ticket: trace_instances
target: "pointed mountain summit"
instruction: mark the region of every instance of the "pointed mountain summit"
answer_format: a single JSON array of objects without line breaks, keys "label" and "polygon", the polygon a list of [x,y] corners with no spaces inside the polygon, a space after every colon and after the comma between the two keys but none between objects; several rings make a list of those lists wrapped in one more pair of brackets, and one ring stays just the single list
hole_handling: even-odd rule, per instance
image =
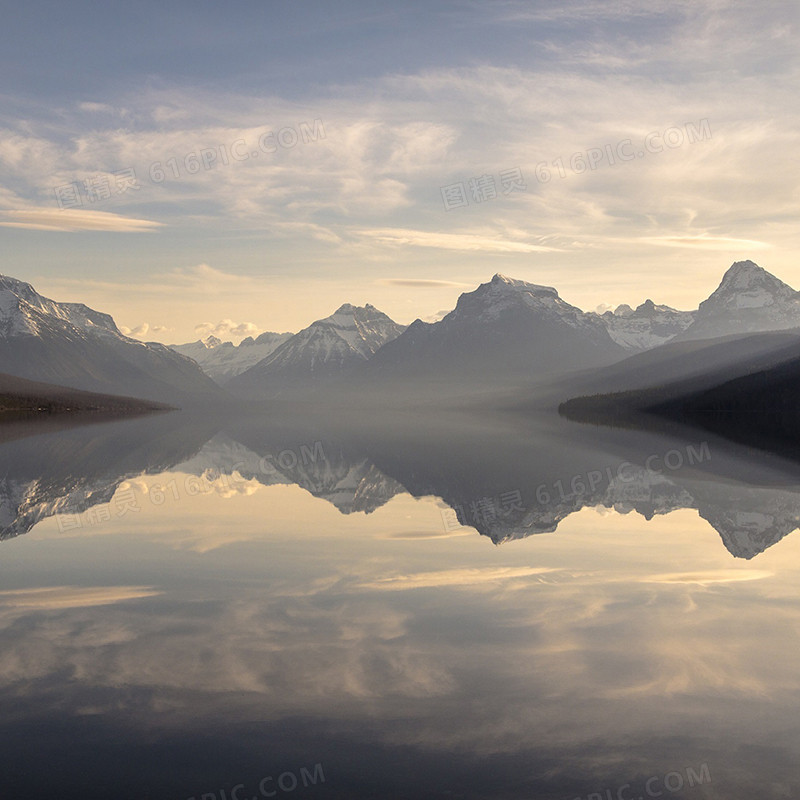
[{"label": "pointed mountain summit", "polygon": [[130,396],[172,404],[183,405],[220,399],[221,391],[193,361],[175,353],[159,343],[145,343],[122,335],[110,315],[96,311],[81,303],[59,303],[42,296],[29,284],[11,277],[0,276],[0,371],[15,376],[88,391]]},{"label": "pointed mountain summit", "polygon": [[796,301],[798,293],[790,286],[750,260],[734,263],[725,273],[718,288],[704,301],[700,304],[700,309],[707,312],[711,309],[760,308],[777,304]]},{"label": "pointed mountain summit", "polygon": [[490,281],[459,297],[456,308],[436,323],[427,323],[417,320],[398,338],[384,346],[366,366],[359,370],[361,381],[386,381],[428,379],[432,382],[467,383],[483,382],[505,384],[528,381],[541,374],[608,364],[624,356],[625,350],[612,340],[604,324],[596,314],[588,314],[561,299],[556,289],[496,274]]},{"label": "pointed mountain summit", "polygon": [[348,303],[341,306],[329,317],[316,321],[281,344],[273,353],[227,383],[226,387],[237,394],[253,397],[272,397],[299,391],[314,391],[323,383],[347,374],[355,366],[368,360],[385,344],[400,335],[404,328],[370,304],[360,307]]},{"label": "pointed mountain summit", "polygon": [[782,330],[800,326],[800,293],[752,261],[747,260],[734,263],[725,273],[717,289],[699,306],[694,322],[675,340],[709,338],[736,333]]}]

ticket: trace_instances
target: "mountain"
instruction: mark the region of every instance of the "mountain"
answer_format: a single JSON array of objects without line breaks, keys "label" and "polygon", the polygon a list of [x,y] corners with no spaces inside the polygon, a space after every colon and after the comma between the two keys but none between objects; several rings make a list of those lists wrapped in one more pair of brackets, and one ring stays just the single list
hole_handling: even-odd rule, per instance
[{"label": "mountain", "polygon": [[29,283],[0,275],[0,371],[16,376],[94,392],[126,395],[176,405],[203,402],[222,398],[222,392],[194,362],[158,343],[143,343],[123,335],[110,316],[78,303],[58,303],[38,294]]},{"label": "mountain", "polygon": [[313,323],[288,339],[271,354],[249,369],[227,382],[226,387],[236,394],[254,397],[271,397],[318,389],[330,381],[345,376],[356,366],[370,359],[381,347],[401,334],[405,328],[371,305],[360,307],[344,304],[331,316]]},{"label": "mountain", "polygon": [[750,260],[734,263],[725,273],[719,286],[698,308],[693,322],[681,333],[676,336],[675,341],[716,337],[734,333],[783,330],[800,326],[800,293]]},{"label": "mountain", "polygon": [[595,314],[588,314],[562,300],[554,288],[524,282],[496,274],[490,282],[460,296],[455,309],[438,322],[428,324],[418,319],[393,341],[386,344],[361,371],[360,379],[365,384],[389,380],[446,381],[505,383],[519,379],[525,381],[546,373],[606,365],[623,357],[627,352],[612,339],[603,321]]},{"label": "mountain", "polygon": [[612,339],[624,348],[631,350],[647,350],[665,343],[688,328],[694,320],[695,312],[680,311],[665,305],[658,305],[649,299],[634,309],[627,305],[620,305],[613,311],[607,311],[599,316],[605,325]]},{"label": "mountain", "polygon": [[246,337],[238,346],[230,342],[223,342],[215,336],[209,336],[204,340],[178,345],[168,345],[171,349],[197,362],[206,374],[222,386],[226,381],[250,368],[269,355],[293,335],[289,333],[281,333],[265,332],[256,338]]}]

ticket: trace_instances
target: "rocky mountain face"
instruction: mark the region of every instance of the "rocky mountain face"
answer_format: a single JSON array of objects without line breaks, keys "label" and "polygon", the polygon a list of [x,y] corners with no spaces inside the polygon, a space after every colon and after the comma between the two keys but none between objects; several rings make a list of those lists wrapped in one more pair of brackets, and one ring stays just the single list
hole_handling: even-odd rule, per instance
[{"label": "rocky mountain face", "polygon": [[364,378],[377,380],[398,375],[405,377],[460,377],[496,379],[503,375],[530,378],[545,372],[600,366],[622,358],[626,351],[612,339],[604,323],[594,314],[588,314],[562,300],[554,288],[528,283],[497,274],[491,281],[460,297],[455,309],[438,322],[428,323],[417,320],[400,336],[383,347],[362,371]]},{"label": "rocky mountain face", "polygon": [[222,393],[195,362],[158,343],[144,343],[123,335],[110,316],[78,303],[58,303],[37,293],[30,284],[0,275],[0,371],[19,377],[90,391],[124,395],[178,405],[220,400]]}]

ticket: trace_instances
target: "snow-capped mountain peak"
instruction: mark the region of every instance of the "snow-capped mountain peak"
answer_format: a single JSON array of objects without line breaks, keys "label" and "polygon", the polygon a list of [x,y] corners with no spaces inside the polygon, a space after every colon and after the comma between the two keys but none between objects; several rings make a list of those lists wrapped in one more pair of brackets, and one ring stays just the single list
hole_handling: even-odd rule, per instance
[{"label": "snow-capped mountain peak", "polygon": [[97,334],[107,333],[117,337],[123,336],[110,315],[98,312],[81,303],[57,303],[39,294],[30,284],[12,277],[0,275],[0,335],[40,335],[48,317],[54,318]]},{"label": "snow-capped mountain peak", "polygon": [[0,276],[0,341],[6,346],[0,347],[0,371],[19,377],[97,392],[128,395],[172,403],[215,396],[218,390],[193,362],[156,343],[145,343],[122,335],[110,315],[96,311],[81,303],[56,302],[39,294],[29,283],[7,276]]},{"label": "snow-capped mountain peak", "polygon": [[736,333],[790,329],[800,327],[800,293],[750,260],[734,263],[725,273],[718,287],[699,307],[693,323],[679,338],[684,339],[708,338]]},{"label": "snow-capped mountain peak", "polygon": [[587,315],[580,309],[562,300],[555,288],[510,278],[498,273],[488,283],[482,284],[475,290],[461,295],[454,310],[436,325],[458,321],[493,325],[498,320],[510,314],[533,315],[542,319],[565,324],[573,328],[585,331],[599,328],[595,315]]},{"label": "snow-capped mountain peak", "polygon": [[761,308],[783,302],[796,300],[798,294],[793,288],[753,262],[747,260],[734,263],[725,273],[719,286],[699,307],[731,308]]},{"label": "snow-capped mountain peak", "polygon": [[287,340],[270,355],[230,382],[229,387],[246,394],[265,391],[279,393],[287,389],[306,385],[314,377],[334,377],[367,360],[384,344],[400,335],[405,328],[371,305],[357,306],[345,302],[330,316],[316,321]]},{"label": "snow-capped mountain peak", "polygon": [[276,353],[273,361],[277,362],[292,354],[292,357],[302,349],[307,351],[311,349],[315,351],[316,361],[328,362],[331,358],[338,359],[337,353],[343,345],[362,358],[367,359],[383,344],[401,333],[403,328],[370,304],[361,307],[350,304],[344,304],[333,314],[326,318],[316,321],[299,333],[280,348],[281,353]]}]

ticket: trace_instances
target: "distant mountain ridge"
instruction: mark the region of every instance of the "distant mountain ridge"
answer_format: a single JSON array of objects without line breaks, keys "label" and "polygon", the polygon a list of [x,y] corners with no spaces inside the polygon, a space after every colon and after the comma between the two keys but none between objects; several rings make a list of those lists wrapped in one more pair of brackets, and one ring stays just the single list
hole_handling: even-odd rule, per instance
[{"label": "distant mountain ridge", "polygon": [[255,338],[246,336],[237,346],[230,342],[224,342],[217,337],[210,336],[203,340],[180,345],[168,345],[173,350],[196,361],[207,375],[221,385],[228,380],[245,371],[267,357],[294,334],[266,332]]},{"label": "distant mountain ridge", "polygon": [[648,299],[634,310],[628,305],[620,305],[613,311],[607,311],[600,316],[612,339],[623,347],[630,350],[646,350],[666,343],[690,326],[695,319],[695,312],[677,310],[665,305],[658,305]]}]

